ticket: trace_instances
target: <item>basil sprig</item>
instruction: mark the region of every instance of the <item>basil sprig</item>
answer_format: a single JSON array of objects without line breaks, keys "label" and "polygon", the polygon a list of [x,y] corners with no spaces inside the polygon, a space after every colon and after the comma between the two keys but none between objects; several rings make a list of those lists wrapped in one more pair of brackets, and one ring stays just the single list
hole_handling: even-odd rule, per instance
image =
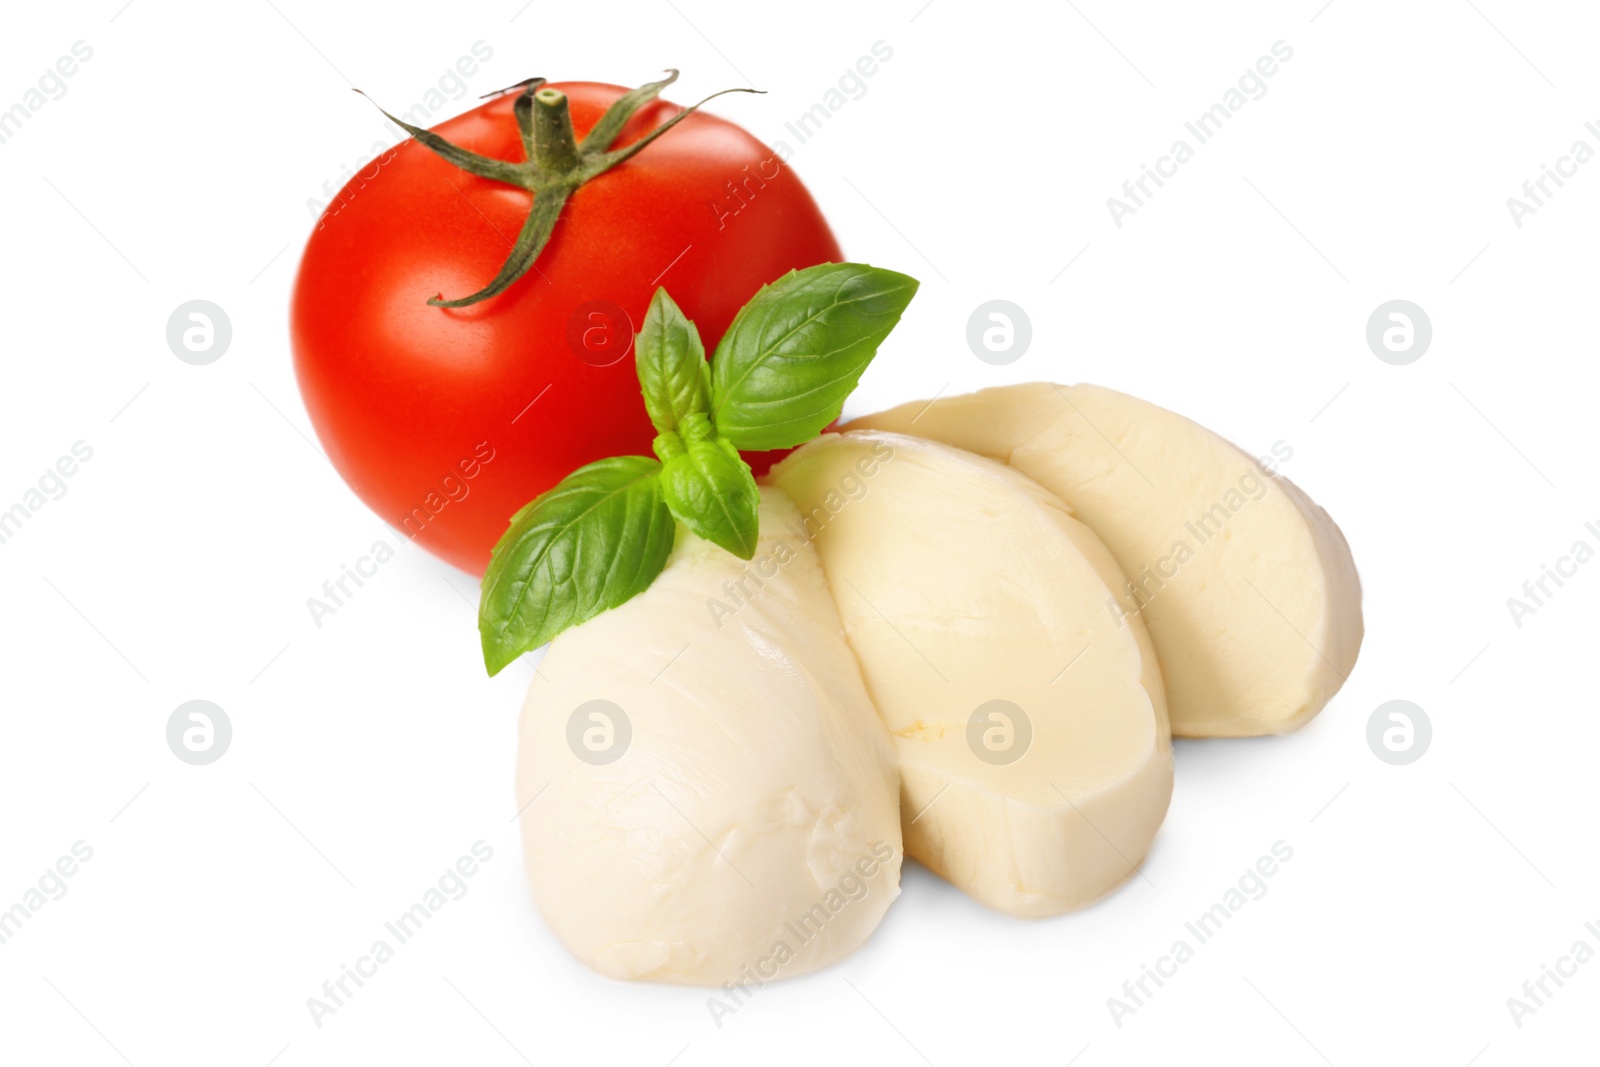
[{"label": "basil sprig", "polygon": [[698,331],[663,289],[657,289],[635,343],[635,361],[645,405],[657,435],[652,447],[657,457],[618,456],[585,465],[517,512],[494,550],[482,584],[479,625],[486,667],[490,675],[564,631],[643,592],[664,569],[674,543],[676,523],[744,560],[752,559],[757,546],[759,489],[739,450],[770,450],[802,445],[840,415],[844,401],[918,289],[917,280],[895,272],[847,262],[793,271],[759,291],[737,315],[708,364]]},{"label": "basil sprig", "polygon": [[757,544],[759,492],[750,469],[733,445],[718,435],[710,420],[711,378],[699,333],[663,289],[657,289],[636,342],[636,365],[647,410],[658,433],[652,447],[663,466],[660,477],[664,499],[672,514],[692,532],[745,560],[752,559]]}]

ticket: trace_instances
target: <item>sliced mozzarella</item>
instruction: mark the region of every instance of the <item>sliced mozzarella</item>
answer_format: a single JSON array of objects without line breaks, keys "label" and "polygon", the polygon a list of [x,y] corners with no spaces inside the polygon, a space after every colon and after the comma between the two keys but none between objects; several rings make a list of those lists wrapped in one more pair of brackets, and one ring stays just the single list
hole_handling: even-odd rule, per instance
[{"label": "sliced mozzarella", "polygon": [[893,408],[851,424],[924,436],[1005,461],[1056,494],[1108,545],[1128,579],[1101,610],[1142,617],[1160,657],[1174,733],[1180,736],[1248,736],[1293,731],[1314,716],[1335,694],[1354,665],[1363,635],[1360,582],[1346,541],[1330,517],[1284,477],[1269,475],[1257,461],[1206,428],[1153,404],[1097,386],[1032,383]]},{"label": "sliced mozzarella", "polygon": [[1166,812],[1172,784],[1172,760],[1160,674],[1139,620],[1115,620],[1103,605],[1123,579],[1107,549],[1048,492],[1003,464],[920,438],[866,431],[825,435],[786,458],[769,475],[798,505],[806,535],[813,538],[873,701],[893,736],[900,763],[905,851],[991,907],[1022,916],[1052,915],[1089,903],[1129,876],[1145,854]]},{"label": "sliced mozzarella", "polygon": [[790,533],[798,514],[780,491],[762,490],[760,546],[750,564],[682,530],[666,569],[645,593],[555,638],[532,685],[521,718],[518,790],[528,875],[541,912],[571,951],[596,970],[615,977],[716,985],[800,974],[836,961],[864,943],[898,893],[901,856],[897,775],[888,738],[869,701],[812,546]]}]

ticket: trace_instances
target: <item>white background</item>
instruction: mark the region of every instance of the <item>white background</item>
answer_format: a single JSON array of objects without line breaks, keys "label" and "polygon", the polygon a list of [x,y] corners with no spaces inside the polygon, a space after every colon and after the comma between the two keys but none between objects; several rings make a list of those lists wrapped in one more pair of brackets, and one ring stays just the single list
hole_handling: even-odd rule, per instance
[{"label": "white background", "polygon": [[[0,38],[0,109],[81,39],[94,55],[0,152],[6,321],[0,418],[0,509],[14,504],[79,439],[95,454],[0,552],[5,697],[0,758],[0,909],[14,904],[79,839],[94,855],[0,952],[0,1061],[73,1064],[614,1063],[1040,1063],[1496,1064],[1593,1061],[1600,961],[1589,963],[1518,1029],[1505,1001],[1600,921],[1592,667],[1600,562],[1588,565],[1518,629],[1505,603],[1596,521],[1594,265],[1600,162],[1588,164],[1519,229],[1505,202],[1600,119],[1596,15],[1587,5],[1473,0],[1186,4],[720,2],[377,4],[104,2],[15,7]],[[552,938],[527,899],[512,814],[513,728],[528,665],[486,681],[476,645],[474,581],[409,546],[318,630],[305,600],[386,532],[320,456],[291,374],[285,308],[313,197],[368,150],[381,124],[349,85],[409,104],[481,39],[495,52],[470,85],[472,96],[535,74],[638,84],[668,65],[685,70],[674,100],[750,82],[770,91],[713,106],[771,142],[880,39],[894,56],[793,160],[853,258],[919,275],[925,287],[846,412],[1007,381],[1097,381],[1188,413],[1254,452],[1290,443],[1286,473],[1333,513],[1352,544],[1366,590],[1366,646],[1344,692],[1296,736],[1179,744],[1173,808],[1143,871],[1098,907],[1041,923],[992,914],[916,866],[875,939],[839,967],[767,988],[718,1029],[701,990],[615,983],[587,972]],[[480,838],[496,851],[469,888],[319,1030],[305,1003]],[[1280,839],[1295,855],[1219,936],[1120,1028],[1105,1004]],[[1281,39],[1294,58],[1121,229],[1105,203]],[[965,346],[966,317],[990,298],[1013,300],[1032,317],[1033,346],[1010,367],[984,365]],[[233,746],[211,767],[181,764],[165,746],[167,716],[194,697],[215,701],[232,717]],[[1363,339],[1371,310],[1394,297],[1416,301],[1433,320],[1433,346],[1409,367],[1380,363]],[[1409,767],[1380,763],[1364,740],[1372,709],[1396,697],[1416,701],[1433,720],[1432,748]],[[163,334],[173,308],[198,297],[224,307],[235,332],[225,357],[201,368],[174,359]]]}]

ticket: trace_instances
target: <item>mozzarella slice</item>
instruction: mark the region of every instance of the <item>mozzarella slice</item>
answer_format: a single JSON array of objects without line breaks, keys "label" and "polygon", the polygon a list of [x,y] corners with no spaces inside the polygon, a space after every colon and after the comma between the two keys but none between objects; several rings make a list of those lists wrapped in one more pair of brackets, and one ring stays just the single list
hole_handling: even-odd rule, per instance
[{"label": "mozzarella slice", "polygon": [[805,534],[813,539],[875,706],[894,737],[901,773],[901,812],[906,852],[993,908],[1021,916],[1048,916],[1090,903],[1130,875],[1145,854],[1165,814],[1172,786],[1172,760],[1161,681],[1153,652],[1138,618],[1117,623],[1103,605],[1123,579],[1106,548],[1047,491],[1000,463],[930,441],[891,433],[826,434],[787,457],[768,476],[797,503]]},{"label": "mozzarella slice", "polygon": [[781,492],[763,489],[760,547],[749,564],[681,529],[667,568],[646,592],[555,638],[531,687],[521,716],[518,791],[529,881],[540,909],[561,939],[583,962],[612,977],[717,985],[801,974],[840,959],[864,943],[898,893],[901,856],[897,775],[889,740],[869,701],[813,548],[791,532],[799,517]]},{"label": "mozzarella slice", "polygon": [[1360,583],[1347,543],[1332,519],[1286,478],[1267,475],[1257,462],[1213,432],[1153,404],[1097,386],[1032,383],[893,408],[850,425],[919,434],[1005,461],[1056,494],[1103,539],[1128,577],[1101,612],[1142,617],[1161,660],[1174,733],[1181,736],[1248,736],[1293,731],[1314,716],[1335,694],[1354,665],[1363,635]]}]

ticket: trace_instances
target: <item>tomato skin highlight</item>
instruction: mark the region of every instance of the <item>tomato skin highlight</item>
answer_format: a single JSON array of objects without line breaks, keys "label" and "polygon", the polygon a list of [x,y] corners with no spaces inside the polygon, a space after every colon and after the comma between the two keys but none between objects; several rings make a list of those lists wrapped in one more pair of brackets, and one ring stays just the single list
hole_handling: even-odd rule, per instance
[{"label": "tomato skin highlight", "polygon": [[[738,310],[763,285],[794,269],[844,258],[817,205],[791,168],[752,135],[729,122],[698,111],[633,157],[575,191],[533,269],[503,294],[458,310],[427,306],[427,298],[474,293],[498,272],[529,212],[531,193],[462,172],[413,141],[402,144],[351,180],[322,216],[303,253],[292,299],[291,336],[297,379],[313,425],[333,464],[364,502],[404,535],[468,573],[481,575],[512,514],[579,466],[611,455],[648,454],[654,434],[640,395],[626,318],[637,331],[657,285],[665,286],[712,350]],[[522,160],[523,151],[509,93],[433,129],[458,146],[498,159]],[[625,88],[581,81],[550,86],[565,92],[580,140]],[[629,144],[683,109],[657,100],[635,114],[614,146]],[[759,452],[747,457],[760,475],[773,457]]]}]

